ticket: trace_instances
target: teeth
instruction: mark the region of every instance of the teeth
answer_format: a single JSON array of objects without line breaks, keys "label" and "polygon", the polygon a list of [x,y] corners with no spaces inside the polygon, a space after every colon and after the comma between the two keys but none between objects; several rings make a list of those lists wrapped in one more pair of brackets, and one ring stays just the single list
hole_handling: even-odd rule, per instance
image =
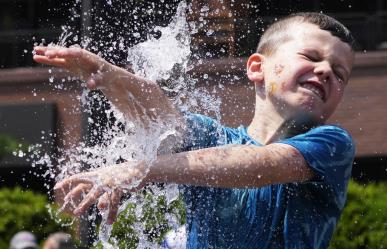
[{"label": "teeth", "polygon": [[321,91],[322,90],[312,84],[305,83],[307,84],[303,84],[302,87],[311,91],[314,93],[322,99],[324,98],[324,93]]}]

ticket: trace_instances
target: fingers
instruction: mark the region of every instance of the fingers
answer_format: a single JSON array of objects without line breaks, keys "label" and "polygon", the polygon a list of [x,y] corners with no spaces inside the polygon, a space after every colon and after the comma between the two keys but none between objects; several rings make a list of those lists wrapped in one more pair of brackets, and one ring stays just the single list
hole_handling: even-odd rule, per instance
[{"label": "fingers", "polygon": [[76,204],[81,200],[82,196],[89,192],[92,188],[93,186],[90,184],[83,184],[83,183],[78,185],[70,191],[68,193],[64,198],[64,201],[67,202],[71,201],[71,202]]},{"label": "fingers", "polygon": [[45,47],[41,46],[34,47],[35,55],[45,56],[49,59],[58,58],[66,59],[70,61],[76,61],[82,66],[84,66],[90,69],[93,68],[94,71],[98,70],[100,66],[104,63],[104,60],[97,55],[79,47],[74,46],[69,48],[65,47],[57,46],[49,46]]},{"label": "fingers", "polygon": [[98,201],[97,208],[101,211],[103,211],[107,209],[108,208],[109,208],[110,197],[108,193],[107,192],[100,196],[100,197]]},{"label": "fingers", "polygon": [[58,46],[37,46],[33,48],[36,55],[43,55],[49,58],[61,57],[65,58],[72,57],[78,57],[82,55],[82,51],[84,50],[78,47],[70,47],[70,48]]},{"label": "fingers", "polygon": [[55,58],[57,57],[69,59],[79,59],[84,56],[84,50],[80,48],[74,48],[76,47],[71,48],[61,47],[48,47],[44,54],[46,56],[49,58]]},{"label": "fingers", "polygon": [[93,183],[90,179],[86,178],[85,174],[81,173],[72,176],[59,182],[54,186],[54,190],[61,190],[71,189],[71,185],[72,186],[78,185],[82,183],[87,184],[93,184]]},{"label": "fingers", "polygon": [[114,67],[112,65],[97,55],[79,47],[74,46],[69,48],[65,47],[55,46],[37,46],[33,48],[35,54],[33,58],[36,62],[52,66],[55,66],[64,68],[75,74],[83,79],[90,79],[88,85],[91,89],[95,89],[97,78],[90,77],[94,74],[100,74],[98,73]]},{"label": "fingers", "polygon": [[121,190],[115,190],[109,195],[108,193],[104,193],[99,199],[97,207],[102,212],[108,211],[107,212],[106,220],[107,224],[111,224],[116,220],[122,194],[123,194]]},{"label": "fingers", "polygon": [[61,210],[70,214],[74,212],[73,211],[78,205],[82,199],[83,196],[92,188],[92,184],[79,184],[74,188],[69,191],[64,190],[55,192],[56,199],[62,207]]},{"label": "fingers", "polygon": [[120,202],[122,194],[122,192],[118,190],[115,190],[111,195],[111,200],[107,221],[108,224],[112,224],[116,219]]},{"label": "fingers", "polygon": [[65,49],[65,48],[53,46],[46,46],[48,47],[41,46],[38,46],[34,47],[34,53],[33,60],[39,63],[48,65],[53,66],[60,67],[68,69],[72,65],[63,56],[59,56],[58,52],[61,50]]},{"label": "fingers", "polygon": [[135,170],[128,170],[125,164],[108,167],[103,167],[89,172],[79,173],[59,182],[54,186],[54,190],[65,196],[63,200],[68,203],[71,204],[74,209],[73,214],[79,215],[85,212],[92,205],[98,201],[98,208],[101,210],[107,210],[106,215],[106,222],[111,223],[115,220],[123,191],[125,191],[119,187],[123,187],[130,192],[130,189],[125,186],[129,183],[127,179],[137,179],[137,175],[142,175]]},{"label": "fingers", "polygon": [[38,63],[44,64],[52,66],[61,67],[65,68],[67,65],[67,63],[65,59],[57,58],[50,59],[45,56],[41,55],[34,55],[32,59]]},{"label": "fingers", "polygon": [[65,57],[62,55],[67,49],[68,48],[57,46],[37,46],[35,47],[34,48],[34,54],[37,55],[43,56],[48,58],[51,59],[59,57]]},{"label": "fingers", "polygon": [[93,187],[90,191],[85,197],[82,201],[73,212],[76,215],[80,215],[87,211],[88,208],[96,202],[101,195],[102,195],[103,191],[101,187]]},{"label": "fingers", "polygon": [[[62,210],[69,211],[78,216],[82,214],[87,211],[89,207],[95,203],[100,199],[99,209],[103,209],[110,206],[118,206],[119,198],[117,204],[110,204],[111,200],[106,200],[108,196],[105,192],[101,186],[96,186],[95,183],[81,176],[77,175],[69,178],[60,182],[55,185],[54,190],[62,196],[64,196],[63,201],[63,205]],[[116,202],[116,198],[114,194],[112,201]]]},{"label": "fingers", "polygon": [[34,53],[37,55],[44,55],[45,51],[46,52],[48,48],[47,46],[35,46],[34,49]]}]

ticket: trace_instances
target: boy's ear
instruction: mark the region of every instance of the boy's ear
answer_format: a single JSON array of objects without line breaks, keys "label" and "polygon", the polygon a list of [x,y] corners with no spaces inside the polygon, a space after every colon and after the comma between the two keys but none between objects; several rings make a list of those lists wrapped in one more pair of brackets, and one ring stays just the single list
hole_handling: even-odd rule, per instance
[{"label": "boy's ear", "polygon": [[258,53],[253,53],[249,58],[247,62],[247,75],[250,80],[257,84],[259,84],[263,82],[264,81],[264,77],[262,63],[263,65],[264,56]]}]

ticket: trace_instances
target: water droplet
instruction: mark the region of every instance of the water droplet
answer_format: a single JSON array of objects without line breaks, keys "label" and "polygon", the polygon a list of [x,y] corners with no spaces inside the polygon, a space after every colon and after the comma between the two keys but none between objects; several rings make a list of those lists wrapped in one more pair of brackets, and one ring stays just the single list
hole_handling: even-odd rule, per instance
[{"label": "water droplet", "polygon": [[200,12],[208,12],[209,11],[209,7],[207,6],[203,6],[200,10]]},{"label": "water droplet", "polygon": [[212,36],[210,35],[214,34],[215,31],[211,29],[209,29],[206,33],[207,36]]},{"label": "water droplet", "polygon": [[23,151],[19,150],[17,156],[21,158],[22,157],[24,157],[25,153]]}]

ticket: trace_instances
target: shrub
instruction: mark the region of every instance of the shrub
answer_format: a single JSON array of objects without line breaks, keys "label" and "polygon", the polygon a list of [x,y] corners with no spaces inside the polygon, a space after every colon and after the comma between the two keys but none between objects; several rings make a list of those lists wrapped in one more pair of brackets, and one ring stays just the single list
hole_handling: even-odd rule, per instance
[{"label": "shrub", "polygon": [[387,248],[387,184],[385,183],[361,185],[354,182],[350,182],[348,192],[348,197],[346,206],[343,212],[330,245],[329,249],[358,249],[367,248],[371,249],[378,248]]},{"label": "shrub", "polygon": [[[139,238],[134,228],[140,224],[144,229],[144,233],[148,241],[155,243],[161,243],[167,231],[171,229],[168,225],[168,222],[166,216],[168,214],[178,218],[178,222],[180,225],[184,224],[185,218],[185,210],[182,198],[179,198],[168,205],[164,196],[154,196],[149,192],[145,192],[143,198],[143,202],[140,215],[136,209],[136,205],[132,203],[128,204],[126,208],[120,214],[117,220],[113,225],[111,237],[110,241],[117,245],[119,249],[137,248],[139,242]],[[100,242],[95,248],[102,248]]]},{"label": "shrub", "polygon": [[[4,188],[0,189],[0,248],[8,248],[10,239],[15,233],[21,230],[27,230],[32,232],[36,235],[38,240],[40,241],[45,238],[51,233],[61,231],[70,232],[70,227],[62,227],[62,225],[57,223],[51,216],[47,207],[56,208],[48,204],[48,200],[46,196],[42,194],[35,193],[29,190],[24,191],[17,187],[13,189]],[[61,217],[61,219],[65,224],[70,222],[69,218]]]}]

